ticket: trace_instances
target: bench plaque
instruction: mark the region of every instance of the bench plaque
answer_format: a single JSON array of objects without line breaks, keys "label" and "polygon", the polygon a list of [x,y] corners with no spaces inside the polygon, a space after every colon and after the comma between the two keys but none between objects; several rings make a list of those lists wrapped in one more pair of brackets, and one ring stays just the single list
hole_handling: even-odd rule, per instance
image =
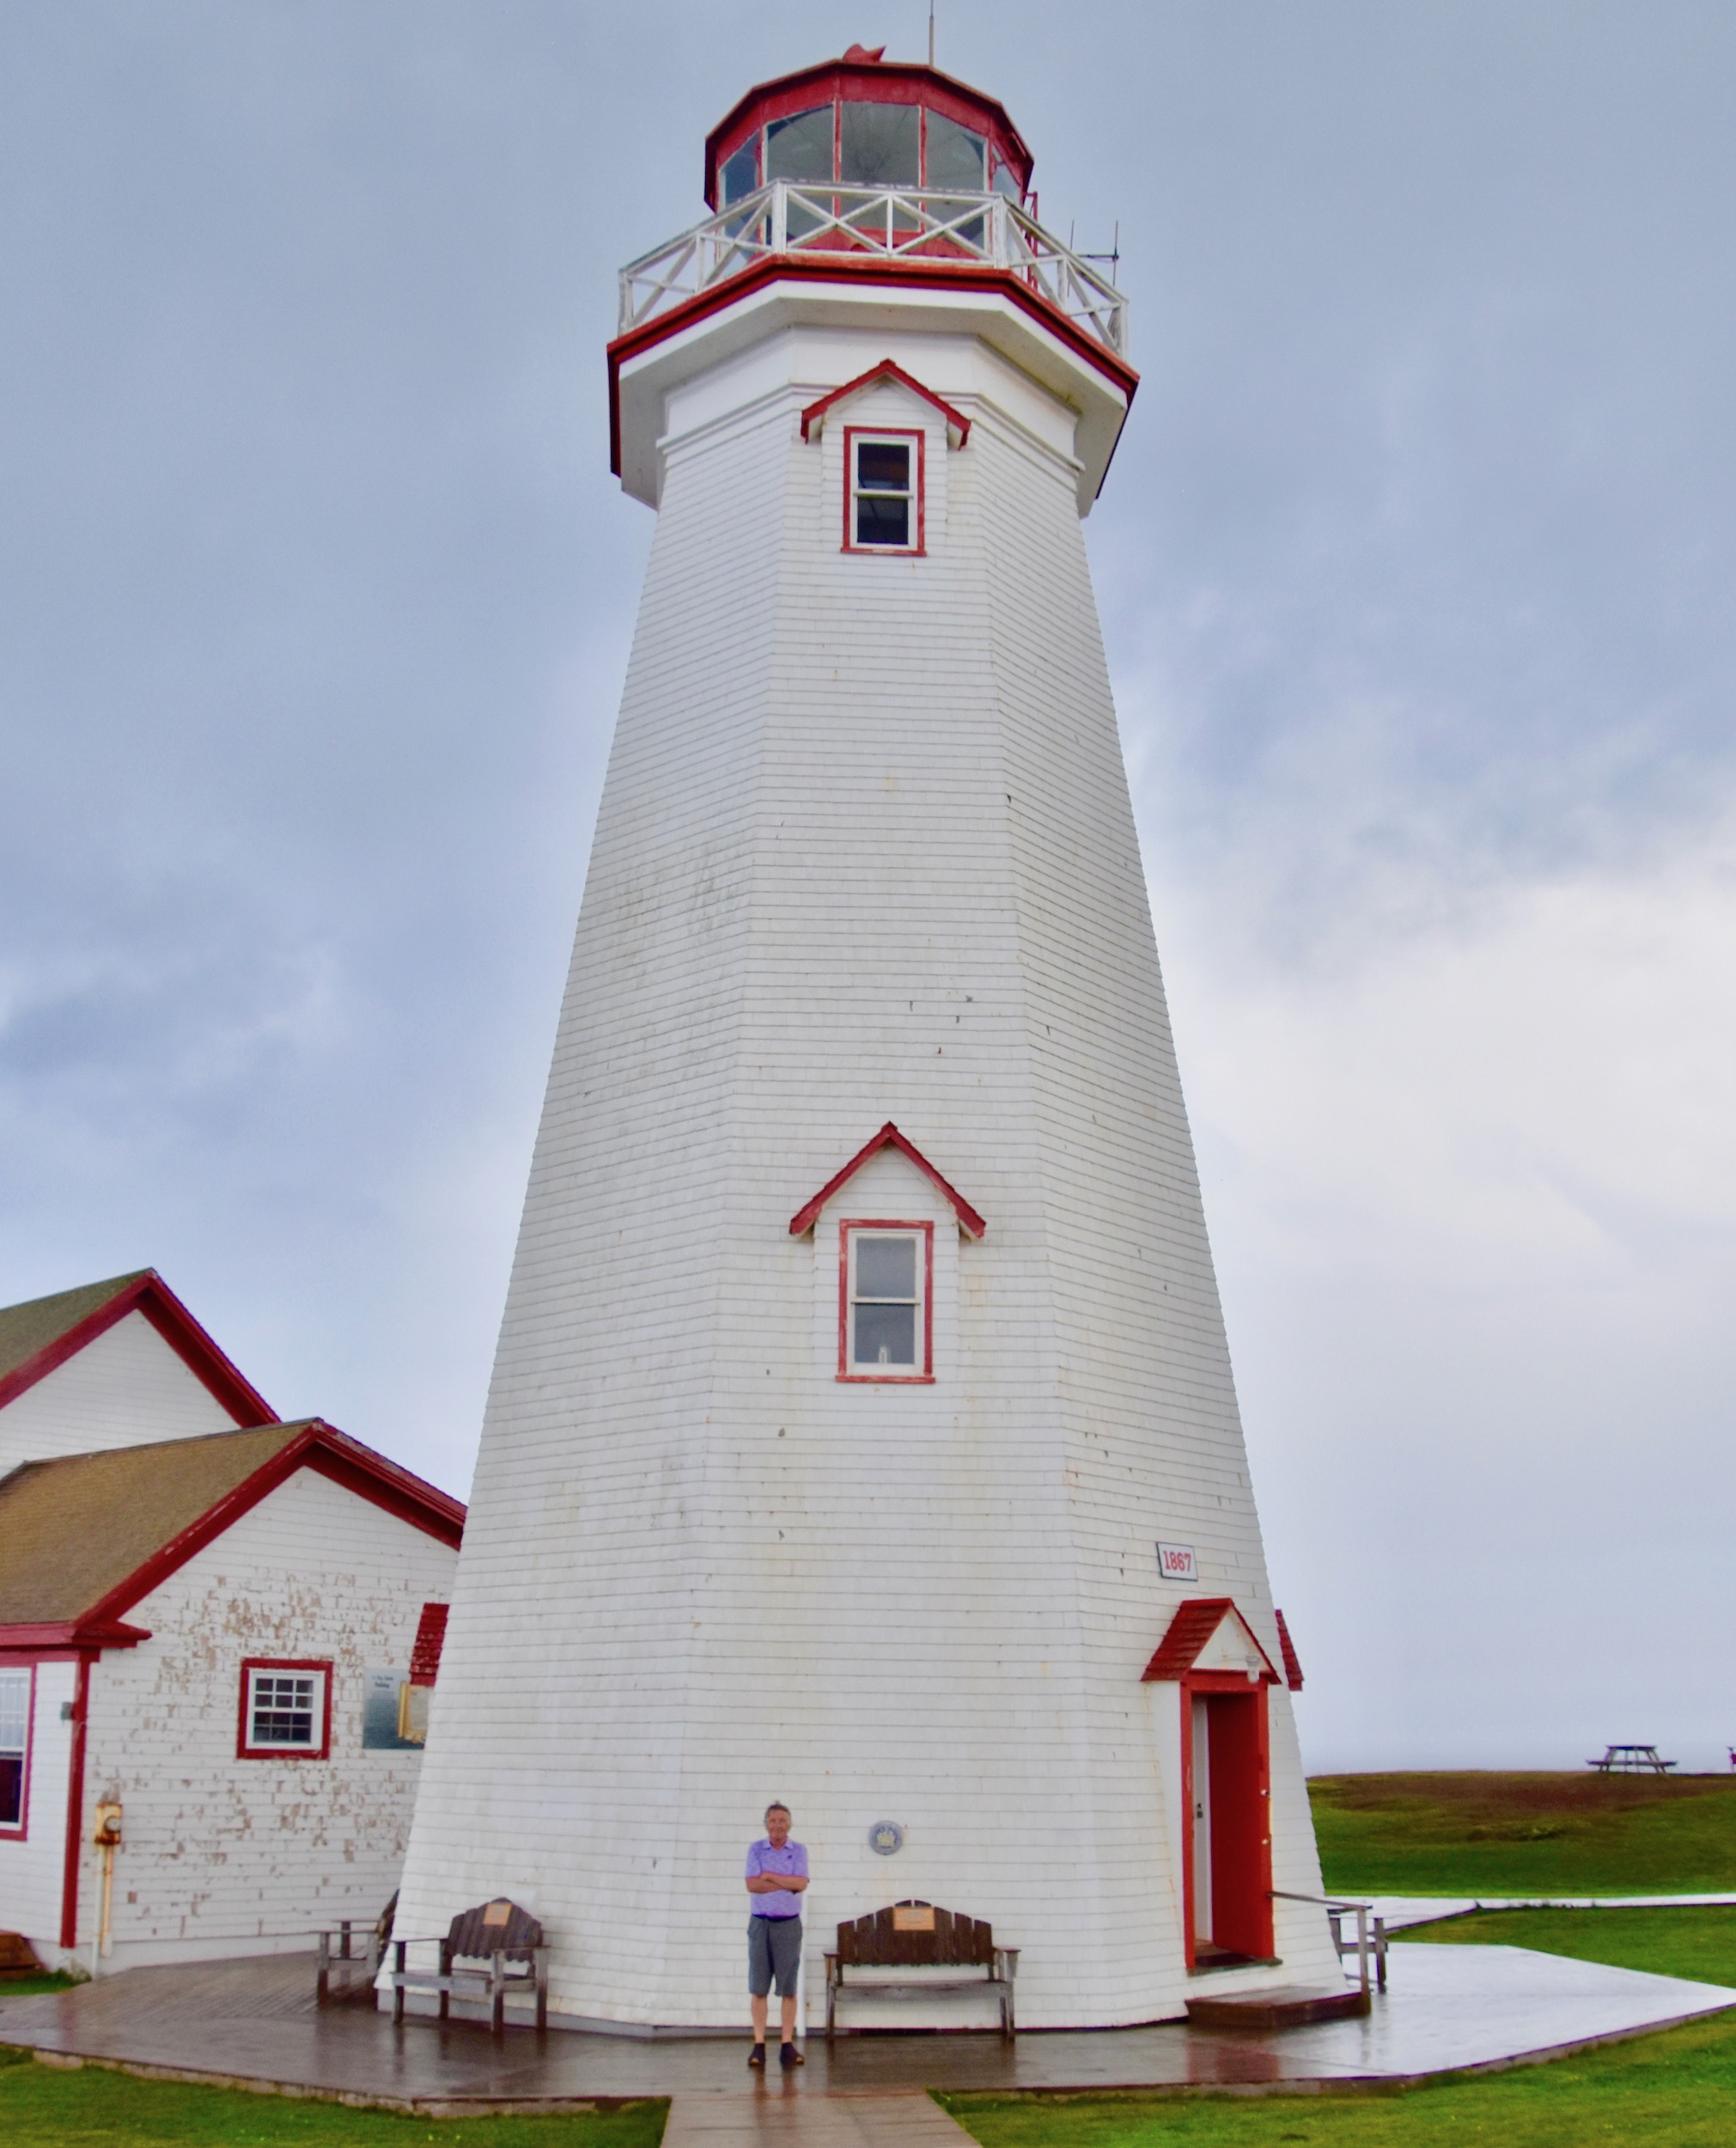
[{"label": "bench plaque", "polygon": [[935,1912],[932,1905],[895,1906],[892,1912],[893,1929],[898,1931],[920,1931],[931,1932],[935,1930]]}]

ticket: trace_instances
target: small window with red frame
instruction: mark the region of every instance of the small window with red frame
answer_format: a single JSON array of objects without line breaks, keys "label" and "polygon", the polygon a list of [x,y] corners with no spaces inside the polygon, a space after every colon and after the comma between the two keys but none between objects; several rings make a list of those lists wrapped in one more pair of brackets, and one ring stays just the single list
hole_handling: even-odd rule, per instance
[{"label": "small window with red frame", "polygon": [[239,1758],[327,1758],[330,1748],[332,1664],[328,1662],[251,1659],[242,1666]]},{"label": "small window with red frame", "polygon": [[30,1668],[0,1669],[0,1834],[21,1834],[24,1829],[34,1675]]},{"label": "small window with red frame", "polygon": [[841,1303],[839,1379],[863,1381],[926,1381],[932,1378],[932,1323],[930,1312],[933,1224],[862,1221],[841,1226]]},{"label": "small window with red frame", "polygon": [[846,494],[845,551],[917,554],[924,551],[923,436],[920,431],[874,431],[850,428],[845,432]]}]

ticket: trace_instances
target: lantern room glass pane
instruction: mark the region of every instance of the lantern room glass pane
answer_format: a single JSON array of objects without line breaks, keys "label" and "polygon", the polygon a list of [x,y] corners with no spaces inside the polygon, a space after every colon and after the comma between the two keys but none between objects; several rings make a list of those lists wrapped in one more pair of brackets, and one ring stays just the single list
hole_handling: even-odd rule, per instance
[{"label": "lantern room glass pane", "polygon": [[757,133],[723,164],[722,173],[722,204],[726,207],[754,191],[758,184],[758,142]]},{"label": "lantern room glass pane", "polygon": [[781,179],[801,182],[829,181],[833,178],[833,107],[829,105],[769,124],[765,134],[765,175],[768,181]]},{"label": "lantern room glass pane", "polygon": [[1016,202],[1023,204],[1023,192],[1014,171],[1005,162],[997,162],[994,172],[992,190]]},{"label": "lantern room glass pane", "polygon": [[859,1298],[915,1300],[917,1294],[917,1243],[914,1238],[876,1238],[862,1236],[856,1241],[856,1293]]},{"label": "lantern room glass pane", "polygon": [[927,113],[927,152],[925,186],[932,190],[985,191],[986,144],[984,138],[941,113],[931,111]]},{"label": "lantern room glass pane", "polygon": [[913,1305],[858,1304],[855,1309],[854,1355],[856,1365],[914,1368],[916,1362],[916,1332],[917,1308]]},{"label": "lantern room glass pane", "polygon": [[840,178],[845,184],[917,186],[919,173],[919,137],[918,108],[914,106],[847,102],[843,105],[840,133]]}]

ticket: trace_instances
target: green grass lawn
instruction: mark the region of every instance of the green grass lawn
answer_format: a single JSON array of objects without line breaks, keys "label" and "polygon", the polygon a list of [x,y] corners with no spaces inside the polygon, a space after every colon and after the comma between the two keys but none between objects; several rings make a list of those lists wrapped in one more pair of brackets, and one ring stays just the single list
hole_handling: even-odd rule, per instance
[{"label": "green grass lawn", "polygon": [[1709,1983],[1736,1985],[1736,1906],[1694,1908],[1618,1908],[1480,1912],[1395,1934],[1401,1942],[1508,1944]]},{"label": "green grass lawn", "polygon": [[1310,1791],[1326,1886],[1345,1892],[1513,1895],[1736,1891],[1736,1776],[1667,1777],[1602,1776],[1586,1770],[1573,1773],[1372,1774],[1314,1778]]},{"label": "green grass lawn", "polygon": [[[1720,2017],[1551,2063],[1457,2078],[1409,2092],[1258,2096],[947,2097],[941,2100],[985,2148],[1253,2148],[1308,2142],[1329,2148],[1592,2148],[1593,2144],[1644,2144],[1644,2148],[1727,2148],[1736,2137],[1736,2017]],[[1736,1912],[1720,1908],[1488,1913],[1424,1928],[1434,1944],[1512,1944],[1736,1986]]]},{"label": "green grass lawn", "polygon": [[143,2079],[95,2067],[70,2071],[35,2064],[27,2053],[0,2047],[0,2139],[9,2148],[418,2148],[429,2142],[444,2148],[658,2148],[667,2107],[664,2101],[638,2102],[608,2111],[562,2117],[432,2120],[312,2101]]}]

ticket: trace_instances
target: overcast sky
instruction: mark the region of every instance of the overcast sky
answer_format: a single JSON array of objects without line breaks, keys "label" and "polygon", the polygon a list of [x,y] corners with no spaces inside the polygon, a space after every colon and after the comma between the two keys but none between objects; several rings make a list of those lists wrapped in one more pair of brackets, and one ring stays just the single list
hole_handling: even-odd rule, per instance
[{"label": "overcast sky", "polygon": [[[1301,1712],[1311,1766],[1579,1764],[1609,1740],[1656,1739],[1686,1766],[1721,1763],[1736,1721],[1728,1661],[1736,1508],[1736,735],[1731,722],[1736,498],[1736,14],[1725,0],[1374,0],[941,1],[940,62],[1005,100],[1034,150],[1045,222],[1104,247],[1118,223],[1142,389],[1088,534],[1274,1576],[1310,1675]],[[0,0],[0,1303],[155,1264],[285,1416],[317,1412],[460,1493],[466,1488],[539,1095],[651,519],[608,476],[603,362],[619,264],[697,218],[704,133],[748,83],[864,41],[920,56],[923,1],[601,7],[569,0]]]}]

